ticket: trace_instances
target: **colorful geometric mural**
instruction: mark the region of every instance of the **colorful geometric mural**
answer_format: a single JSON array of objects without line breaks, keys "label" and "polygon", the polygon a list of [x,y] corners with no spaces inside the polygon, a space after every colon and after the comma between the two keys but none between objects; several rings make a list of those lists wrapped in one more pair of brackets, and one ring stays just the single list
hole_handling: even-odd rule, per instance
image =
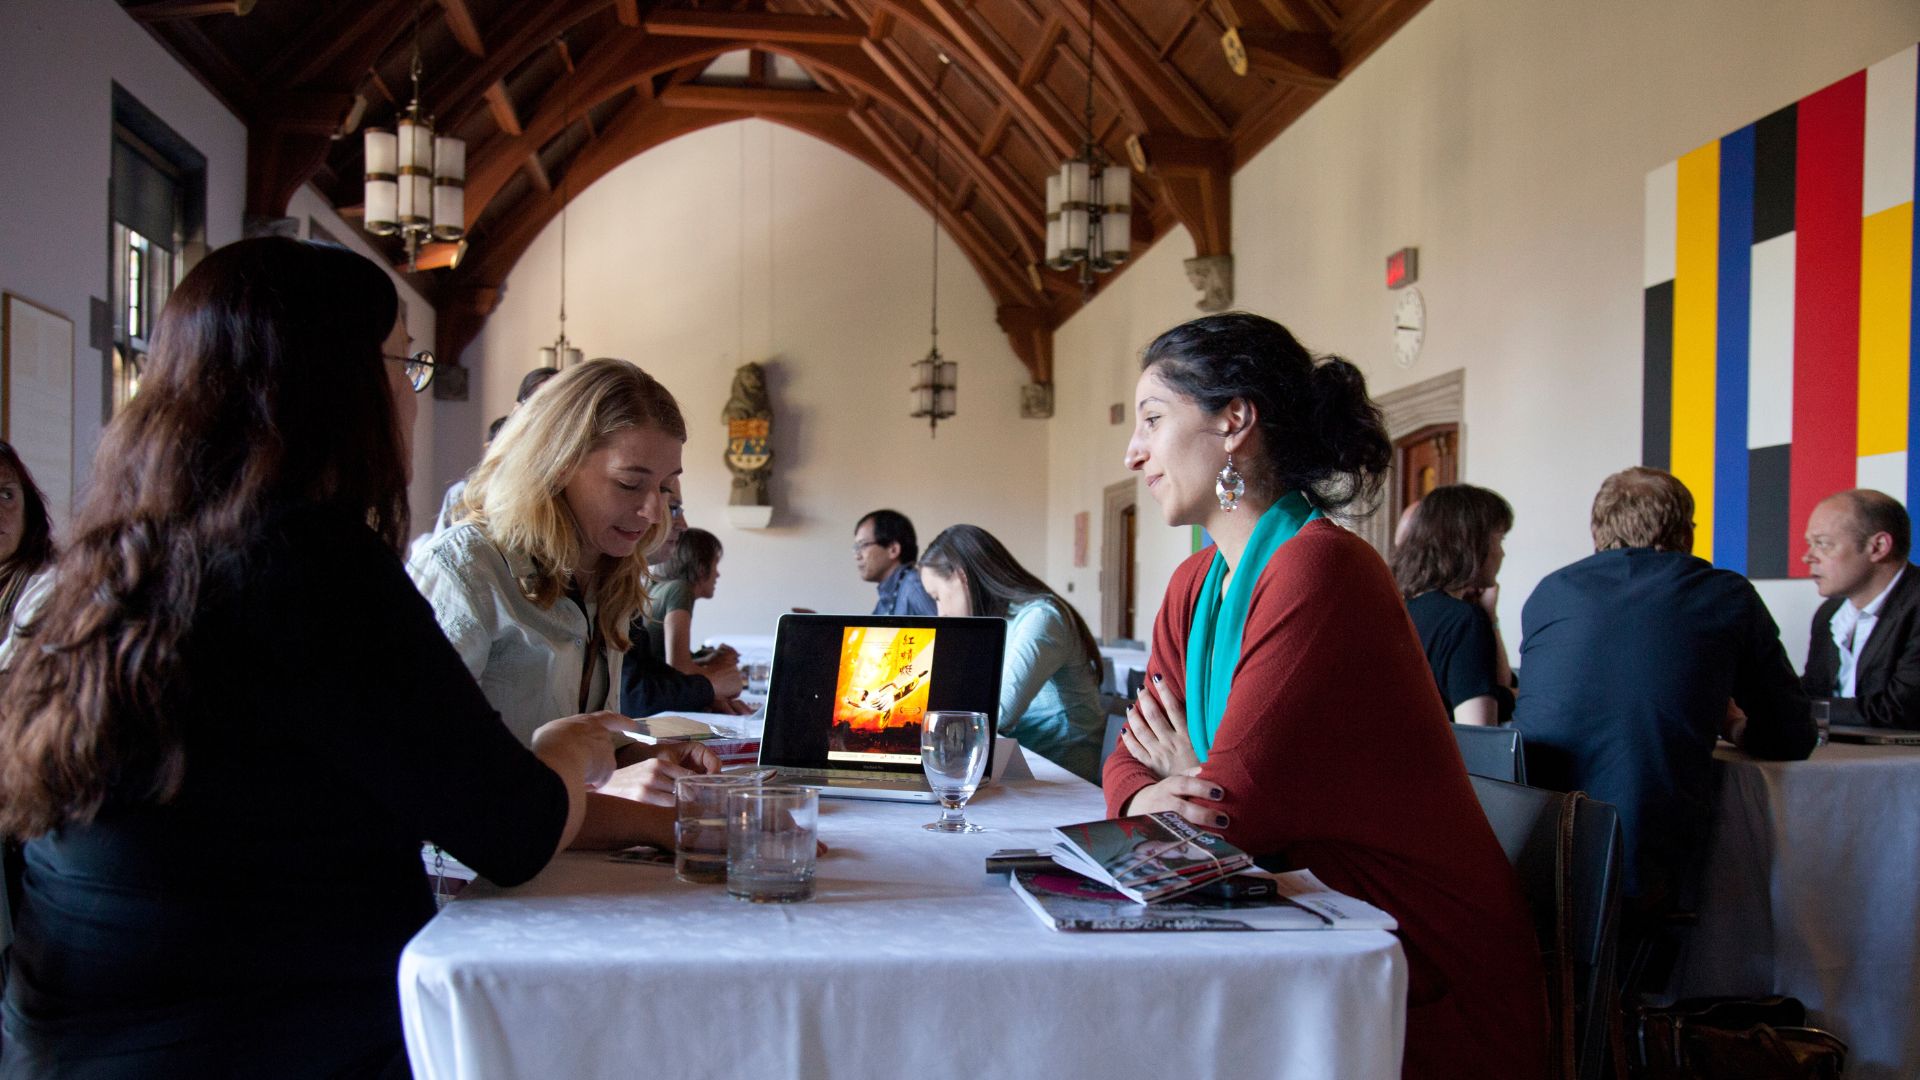
[{"label": "colorful geometric mural", "polygon": [[1837,490],[1868,486],[1920,506],[1920,462],[1908,459],[1920,436],[1920,347],[1916,346],[1920,285],[1916,274],[1916,144],[1920,142],[1920,45],[1907,49],[1647,174],[1644,294],[1643,464],[1673,471],[1696,496],[1696,554],[1754,578],[1805,577],[1803,531],[1814,504]]}]

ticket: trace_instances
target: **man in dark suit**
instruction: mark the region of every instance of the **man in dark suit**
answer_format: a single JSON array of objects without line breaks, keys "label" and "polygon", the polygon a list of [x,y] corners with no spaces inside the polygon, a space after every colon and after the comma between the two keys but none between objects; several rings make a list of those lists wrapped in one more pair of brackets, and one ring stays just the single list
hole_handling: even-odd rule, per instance
[{"label": "man in dark suit", "polygon": [[1835,494],[1819,504],[1809,518],[1805,559],[1825,601],[1814,616],[1803,687],[1810,696],[1854,699],[1859,722],[1875,726],[1920,729],[1920,573],[1909,572],[1910,519],[1899,502],[1878,490],[1856,489]]},{"label": "man in dark suit", "polygon": [[1807,701],[1779,639],[1778,628],[1749,581],[1693,555],[1693,498],[1679,479],[1658,470],[1634,467],[1606,479],[1592,507],[1595,554],[1548,575],[1523,605],[1522,675],[1513,725],[1527,740],[1529,779],[1544,786],[1583,791],[1619,809],[1625,842],[1625,892],[1639,913],[1673,906],[1705,841],[1712,810],[1711,762],[1716,739],[1723,731],[1755,757],[1792,760],[1807,757],[1817,738]]}]

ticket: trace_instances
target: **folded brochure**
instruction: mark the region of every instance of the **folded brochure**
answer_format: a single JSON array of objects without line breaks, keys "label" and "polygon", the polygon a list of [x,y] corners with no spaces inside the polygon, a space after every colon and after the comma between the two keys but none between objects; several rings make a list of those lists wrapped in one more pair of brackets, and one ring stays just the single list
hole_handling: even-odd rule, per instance
[{"label": "folded brochure", "polygon": [[1276,882],[1275,892],[1245,901],[1182,898],[1147,905],[1135,902],[1100,883],[1070,873],[1021,870],[1010,875],[1012,889],[1051,928],[1058,931],[1203,931],[1396,929],[1396,921],[1384,911],[1361,900],[1331,890],[1306,869],[1274,874],[1255,871]]},{"label": "folded brochure", "polygon": [[734,737],[730,734],[724,734],[705,722],[685,717],[672,715],[658,715],[641,718],[630,718],[625,733],[635,740],[649,744],[657,744],[662,742],[712,740]]},{"label": "folded brochure", "polygon": [[1170,811],[1063,826],[1053,830],[1059,841],[1052,852],[1055,862],[1082,875],[1107,884],[1142,904],[1166,900],[1252,865],[1251,857],[1219,836],[1197,828]]}]

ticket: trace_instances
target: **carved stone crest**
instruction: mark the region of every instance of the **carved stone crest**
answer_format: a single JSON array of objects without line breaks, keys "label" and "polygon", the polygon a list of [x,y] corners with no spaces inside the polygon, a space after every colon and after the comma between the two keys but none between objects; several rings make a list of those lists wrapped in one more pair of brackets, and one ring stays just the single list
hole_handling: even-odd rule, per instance
[{"label": "carved stone crest", "polygon": [[728,430],[728,441],[724,459],[733,477],[729,501],[729,506],[771,506],[768,489],[773,457],[770,439],[773,415],[766,387],[764,368],[759,363],[747,363],[736,369],[730,397],[720,417]]}]

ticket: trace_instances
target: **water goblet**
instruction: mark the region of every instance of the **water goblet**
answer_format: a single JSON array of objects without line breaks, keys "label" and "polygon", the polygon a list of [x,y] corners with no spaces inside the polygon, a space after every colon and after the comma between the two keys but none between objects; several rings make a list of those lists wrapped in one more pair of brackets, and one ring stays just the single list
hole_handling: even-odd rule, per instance
[{"label": "water goblet", "polygon": [[930,831],[957,833],[984,831],[964,818],[964,806],[977,788],[985,772],[992,742],[988,718],[983,712],[935,710],[925,713],[921,737],[922,766],[929,785],[939,799],[942,807],[942,817],[922,827]]}]

